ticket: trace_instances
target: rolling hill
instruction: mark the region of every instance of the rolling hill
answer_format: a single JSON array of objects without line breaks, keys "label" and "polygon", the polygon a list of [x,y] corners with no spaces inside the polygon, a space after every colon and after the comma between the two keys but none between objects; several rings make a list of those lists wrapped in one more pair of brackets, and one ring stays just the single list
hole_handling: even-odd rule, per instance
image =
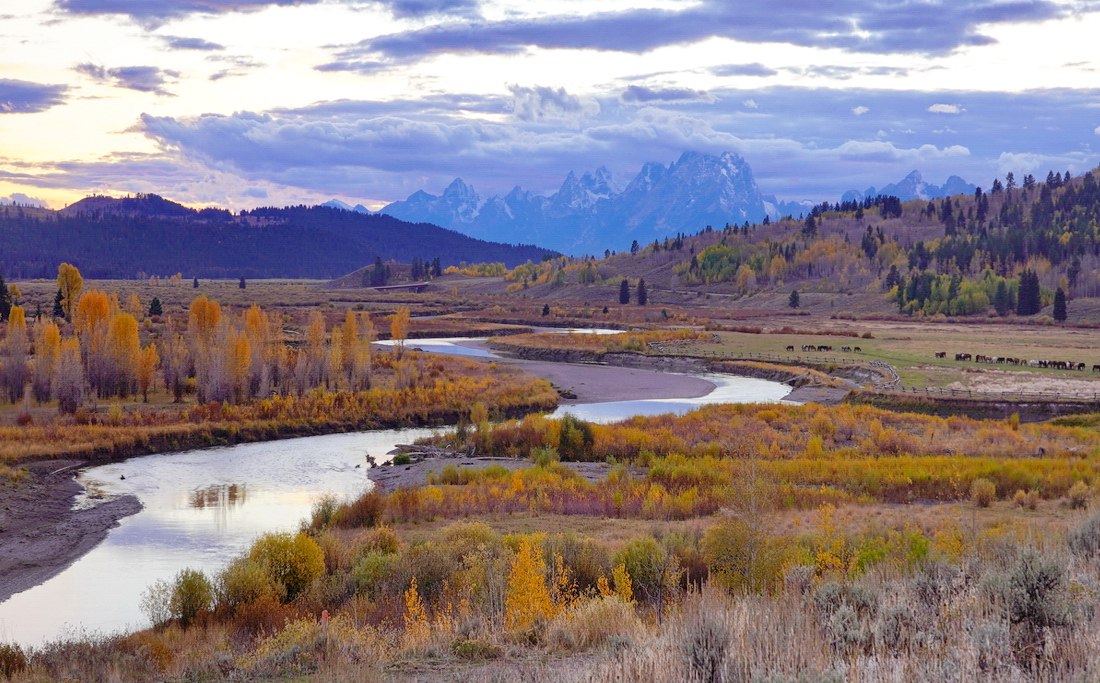
[{"label": "rolling hill", "polygon": [[59,211],[5,207],[0,212],[0,271],[8,278],[54,277],[58,263],[67,261],[77,265],[86,276],[96,278],[132,278],[144,274],[170,274],[181,272],[187,276],[268,278],[273,277],[330,278],[351,272],[378,259],[406,262],[439,258],[443,266],[467,262],[502,262],[512,266],[553,253],[538,247],[484,241],[433,225],[405,222],[391,216],[368,215],[320,206],[310,207],[260,208],[235,214],[221,209],[193,209],[152,194],[123,198],[89,197]]}]

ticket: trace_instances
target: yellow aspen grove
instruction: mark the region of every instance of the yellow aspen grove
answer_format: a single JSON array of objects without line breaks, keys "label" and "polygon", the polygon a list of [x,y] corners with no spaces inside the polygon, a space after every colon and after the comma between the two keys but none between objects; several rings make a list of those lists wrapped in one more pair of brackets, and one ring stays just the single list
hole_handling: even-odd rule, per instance
[{"label": "yellow aspen grove", "polygon": [[73,315],[74,328],[80,340],[88,381],[99,397],[107,397],[111,378],[110,364],[106,350],[108,327],[111,311],[111,301],[109,296],[102,291],[92,290],[82,294]]},{"label": "yellow aspen grove", "polygon": [[119,312],[112,317],[109,324],[107,350],[112,368],[112,392],[122,397],[128,396],[133,390],[136,383],[140,348],[138,324],[135,318],[128,313]]},{"label": "yellow aspen grove", "polygon": [[[182,399],[186,385],[186,380],[190,362],[187,345],[182,336],[169,331],[166,337],[165,357],[162,368],[165,386],[166,390],[172,393],[174,402],[179,403]],[[167,326],[171,330],[170,320]]]},{"label": "yellow aspen grove", "polygon": [[222,319],[221,307],[219,303],[202,295],[193,300],[189,308],[188,327],[188,339],[198,387],[199,401],[204,402],[209,399],[207,392],[215,375],[220,377],[221,373],[213,366],[218,359],[212,347]]},{"label": "yellow aspen grove", "polygon": [[304,375],[300,380],[306,383],[301,389],[306,390],[322,384],[326,357],[325,341],[327,333],[325,319],[321,311],[314,311],[310,314],[308,327],[306,333],[306,351]]},{"label": "yellow aspen grove", "polygon": [[539,545],[530,538],[526,537],[521,540],[509,573],[505,604],[505,621],[508,629],[518,631],[527,630],[538,621],[550,618],[554,612],[554,605],[545,580],[545,566]]},{"label": "yellow aspen grove", "polygon": [[354,388],[356,383],[356,356],[358,352],[360,335],[358,321],[355,312],[349,309],[346,313],[343,324],[340,328],[339,346],[340,350],[341,372],[347,379],[349,387]]},{"label": "yellow aspen grove", "polygon": [[138,297],[135,293],[131,293],[126,302],[124,310],[138,320],[143,320],[145,311]]},{"label": "yellow aspen grove", "polygon": [[325,362],[324,381],[326,388],[340,390],[346,388],[347,383],[345,374],[343,370],[343,346],[342,341],[343,331],[341,326],[337,325],[334,329],[332,342],[329,346]]},{"label": "yellow aspen grove", "polygon": [[154,383],[157,369],[160,362],[159,352],[155,343],[151,343],[142,349],[139,355],[137,366],[137,380],[139,391],[141,392],[144,402],[148,403],[148,394]]},{"label": "yellow aspen grove", "polygon": [[15,284],[8,285],[8,291],[11,302],[14,305],[21,305],[23,297],[20,288]]},{"label": "yellow aspen grove", "polygon": [[61,294],[61,304],[66,320],[71,320],[81,293],[83,285],[83,279],[78,269],[70,264],[61,263],[58,269],[57,284]]},{"label": "yellow aspen grove", "polygon": [[189,319],[188,328],[189,332],[206,346],[212,341],[222,317],[221,307],[219,303],[202,295],[193,300],[189,308]]},{"label": "yellow aspen grove", "polygon": [[0,381],[3,385],[10,401],[15,402],[22,399],[28,377],[27,360],[27,335],[24,309],[19,306],[11,306],[7,326],[7,334],[3,347],[3,360],[0,372]]},{"label": "yellow aspen grove", "polygon": [[228,351],[230,355],[228,366],[233,389],[234,401],[240,402],[249,398],[250,377],[252,365],[252,349],[247,333],[230,333]]},{"label": "yellow aspen grove", "polygon": [[257,305],[253,304],[244,314],[244,328],[251,347],[251,364],[248,390],[250,395],[269,396],[275,380],[276,355],[278,350],[272,342],[277,338],[278,331],[277,322]]},{"label": "yellow aspen grove", "polygon": [[353,387],[358,390],[365,390],[370,388],[371,384],[372,359],[371,344],[375,338],[375,332],[373,323],[368,313],[362,313],[362,322],[359,326],[360,335],[355,354],[353,373]]},{"label": "yellow aspen grove", "polygon": [[85,386],[85,379],[83,366],[81,360],[81,350],[78,340],[74,338],[67,338],[61,344],[59,358],[53,381],[52,393],[58,400],[60,413],[72,414],[79,408],[83,401]]},{"label": "yellow aspen grove", "polygon": [[35,340],[34,344],[35,352],[34,369],[32,383],[32,389],[35,400],[41,403],[49,401],[52,396],[52,380],[60,357],[61,337],[60,329],[53,321],[35,323]]},{"label": "yellow aspen grove", "polygon": [[403,354],[405,340],[408,332],[410,316],[410,309],[406,306],[400,306],[394,314],[391,321],[391,339],[395,342],[398,358]]}]

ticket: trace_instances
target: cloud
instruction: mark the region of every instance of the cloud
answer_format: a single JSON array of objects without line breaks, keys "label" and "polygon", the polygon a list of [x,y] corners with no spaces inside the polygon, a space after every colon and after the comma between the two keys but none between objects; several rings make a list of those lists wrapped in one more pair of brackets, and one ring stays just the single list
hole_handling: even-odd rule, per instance
[{"label": "cloud", "polygon": [[[146,27],[157,27],[169,21],[195,14],[205,14],[210,15],[261,10],[270,7],[282,7],[318,4],[326,0],[54,0],[54,7],[61,12],[76,15],[116,15],[125,16]],[[396,18],[420,18],[442,15],[473,17],[477,15],[479,0],[376,0],[372,3],[365,0],[336,0],[353,6],[367,4],[387,8]]]},{"label": "cloud", "polygon": [[599,104],[594,100],[571,95],[563,88],[554,88],[542,86],[528,87],[513,85],[508,87],[513,97],[509,108],[518,120],[529,122],[556,121],[577,123],[580,119],[589,117],[599,113]]},{"label": "cloud", "polygon": [[855,107],[851,109],[852,114],[856,116],[861,116],[869,112],[870,110],[869,108],[861,105]]},{"label": "cloud", "polygon": [[132,66],[113,68],[109,69],[89,62],[75,66],[74,70],[97,81],[136,91],[154,93],[160,95],[172,95],[163,87],[169,79],[175,79],[179,77],[179,72],[166,70],[151,66]]},{"label": "cloud", "polygon": [[[900,7],[875,0],[839,0],[823,12],[820,5],[804,0],[781,0],[771,3],[734,3],[727,0],[705,0],[675,9],[632,9],[621,11],[597,11],[586,15],[510,16],[495,20],[447,21],[371,38],[338,48],[327,68],[377,70],[379,64],[395,65],[410,63],[442,54],[519,54],[532,48],[610,51],[639,54],[668,46],[695,43],[715,37],[750,43],[777,43],[807,47],[833,48],[858,53],[945,55],[964,47],[992,44],[994,40],[980,31],[985,27],[1001,23],[1035,23],[1100,10],[1099,5],[1083,0],[1067,4],[1046,0],[1011,2],[988,0],[962,3],[943,1],[908,3]],[[767,74],[766,67],[749,70]]]},{"label": "cloud", "polygon": [[714,75],[722,77],[735,76],[749,76],[764,77],[776,75],[779,71],[759,63],[752,63],[748,64],[732,64],[719,66],[709,69]]},{"label": "cloud", "polygon": [[681,102],[692,101],[713,102],[714,98],[704,91],[695,90],[687,88],[652,88],[644,86],[629,85],[619,97],[624,103],[637,104],[660,102]]},{"label": "cloud", "polygon": [[932,113],[954,115],[958,115],[966,110],[957,104],[936,103],[929,106],[926,110]]},{"label": "cloud", "polygon": [[177,19],[192,14],[219,14],[233,12],[253,11],[273,6],[288,6],[308,4],[314,4],[320,0],[54,0],[54,6],[62,12],[75,15],[119,15],[126,16],[143,26],[152,27],[158,26],[170,20]]},{"label": "cloud", "polygon": [[1099,135],[1100,135],[1100,126],[1099,126],[1093,130],[1094,134]]},{"label": "cloud", "polygon": [[742,106],[747,109],[755,110],[759,108],[759,106],[755,99],[749,98],[742,101]]},{"label": "cloud", "polygon": [[14,205],[29,206],[43,208],[47,206],[46,201],[32,197],[22,193],[14,193],[6,197],[0,197],[0,205]]},{"label": "cloud", "polygon": [[[1071,169],[1075,175],[1096,165],[1100,157],[1090,149],[1100,91],[1055,90],[1014,93],[913,91],[792,87],[738,89],[712,88],[706,95],[714,100],[687,99],[623,102],[621,89],[598,98],[552,86],[514,86],[495,94],[439,93],[398,100],[340,100],[293,108],[188,117],[143,116],[132,129],[160,147],[156,155],[119,155],[99,162],[35,165],[0,161],[0,179],[33,196],[37,187],[123,192],[156,192],[196,204],[214,201],[238,208],[345,197],[373,205],[403,198],[422,188],[436,193],[458,175],[474,185],[482,196],[507,192],[517,184],[535,193],[554,191],[569,170],[583,172],[605,163],[618,178],[630,178],[646,161],[671,162],[687,149],[714,154],[732,150],[746,157],[762,190],[788,199],[835,200],[846,190],[895,181],[914,169],[939,180],[955,174],[982,185],[1007,171],[1042,173]],[[950,118],[952,132],[945,131],[942,117],[927,116],[929,102],[966,102],[967,115]],[[874,126],[852,112],[861,106],[874,113]],[[745,109],[749,100],[767,105],[758,110]]]},{"label": "cloud", "polygon": [[168,48],[180,50],[217,51],[225,49],[223,45],[205,40],[200,38],[194,38],[170,36],[160,36]]},{"label": "cloud", "polygon": [[14,113],[33,113],[40,112],[62,103],[67,90],[67,86],[39,84],[20,80],[4,79],[0,78],[0,115]]},{"label": "cloud", "polygon": [[447,16],[474,17],[479,14],[480,0],[389,0],[389,2],[379,3],[388,8],[396,18],[419,18],[442,15]]}]

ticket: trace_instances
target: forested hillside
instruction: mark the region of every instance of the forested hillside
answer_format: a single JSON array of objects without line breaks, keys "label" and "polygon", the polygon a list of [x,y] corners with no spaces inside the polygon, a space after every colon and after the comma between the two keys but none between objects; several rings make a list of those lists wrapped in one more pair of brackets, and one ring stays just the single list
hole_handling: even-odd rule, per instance
[{"label": "forested hillside", "polygon": [[[987,189],[934,201],[902,202],[892,195],[816,205],[807,215],[750,225],[686,226],[680,235],[648,244],[635,243],[629,252],[525,265],[504,276],[515,291],[532,289],[550,297],[578,295],[577,287],[605,286],[609,292],[579,294],[587,300],[613,299],[624,278],[632,291],[643,278],[652,292],[683,296],[708,293],[732,296],[744,306],[787,307],[791,290],[813,295],[859,295],[859,313],[964,316],[972,315],[1027,316],[1043,313],[1062,320],[1067,302],[1100,294],[1100,189],[1094,171],[1075,178],[1069,173],[1051,172],[1043,182],[1028,174],[1018,183],[1013,174],[994,180]],[[836,297],[802,296],[802,305],[818,303],[832,308]]]},{"label": "forested hillside", "polygon": [[326,278],[342,275],[380,259],[409,263],[415,258],[429,261],[439,258],[444,266],[461,262],[501,261],[514,266],[529,259],[540,261],[546,250],[530,246],[515,246],[477,240],[433,225],[407,223],[388,216],[365,215],[323,207],[262,208],[235,214],[219,209],[194,210],[153,195],[124,198],[91,197],[58,212],[0,206],[0,271],[8,278],[54,277],[59,262],[67,261],[78,266],[85,275],[95,278],[128,278],[146,274],[168,275],[180,272],[189,277],[293,277]]}]

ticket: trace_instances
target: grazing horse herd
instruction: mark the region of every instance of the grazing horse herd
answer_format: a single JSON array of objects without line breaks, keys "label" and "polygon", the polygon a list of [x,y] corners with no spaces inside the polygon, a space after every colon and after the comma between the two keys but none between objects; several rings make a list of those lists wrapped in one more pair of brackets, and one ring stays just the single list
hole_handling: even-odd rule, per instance
[{"label": "grazing horse herd", "polygon": [[[1038,368],[1083,371],[1087,368],[1086,363],[1080,362],[1041,359],[1037,360],[1031,360],[1012,357],[990,356],[979,354],[955,353],[955,361],[973,361],[977,363],[1000,364]],[[947,352],[935,352],[935,357],[939,359],[946,359]],[[1100,373],[1100,364],[1094,364],[1091,371]]]},{"label": "grazing horse herd", "polygon": [[[802,352],[830,352],[834,351],[834,347],[831,345],[820,345],[806,344],[801,347]],[[861,347],[857,346],[853,347],[849,346],[840,346],[840,352],[849,353],[853,352],[857,353],[861,353],[862,351]],[[791,352],[795,351],[795,346],[791,345],[787,345],[786,351]]]}]

